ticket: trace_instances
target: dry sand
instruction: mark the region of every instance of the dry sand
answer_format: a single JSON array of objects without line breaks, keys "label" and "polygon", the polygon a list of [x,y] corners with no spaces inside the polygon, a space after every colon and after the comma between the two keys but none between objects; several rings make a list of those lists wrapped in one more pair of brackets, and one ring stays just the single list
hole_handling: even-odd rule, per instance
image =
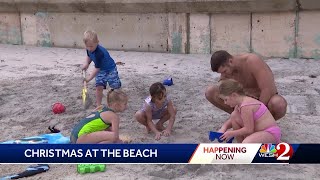
[{"label": "dry sand", "polygon": [[[205,98],[204,93],[207,86],[218,79],[218,75],[211,72],[209,63],[210,55],[186,55],[134,52],[110,51],[111,56],[118,62],[124,62],[124,65],[117,65],[123,85],[123,89],[128,93],[130,98],[127,111],[121,114],[120,133],[130,136],[134,143],[208,143],[208,130],[217,130],[229,115],[211,105]],[[15,139],[47,133],[47,127],[58,122],[63,134],[69,135],[72,128],[79,120],[87,115],[95,107],[91,106],[87,111],[83,110],[81,96],[82,82],[80,66],[86,54],[83,49],[47,48],[20,46],[0,45],[0,118],[1,122],[0,131],[0,141]],[[25,179],[166,179],[251,179],[255,178],[266,179],[272,177],[278,179],[316,179],[320,177],[319,166],[315,165],[107,165],[107,172],[81,175],[76,172],[76,165],[51,165],[51,169],[47,172]],[[311,74],[319,75],[319,61],[312,60],[286,59],[271,59],[266,61],[274,72],[279,92],[287,98],[289,105],[287,115],[278,122],[283,132],[282,140],[291,143],[319,143],[319,121],[320,84],[318,78],[309,78]],[[154,141],[154,134],[145,134],[145,129],[134,120],[133,115],[140,107],[144,99],[148,94],[148,87],[155,82],[160,81],[169,76],[173,77],[174,85],[166,88],[178,109],[173,134],[169,137],[165,137],[158,141]],[[29,165],[0,165],[0,177],[6,175],[23,171]],[[56,102],[62,102],[66,107],[66,112],[55,116],[51,111],[51,105]],[[89,93],[94,99],[94,80],[89,83]]]}]

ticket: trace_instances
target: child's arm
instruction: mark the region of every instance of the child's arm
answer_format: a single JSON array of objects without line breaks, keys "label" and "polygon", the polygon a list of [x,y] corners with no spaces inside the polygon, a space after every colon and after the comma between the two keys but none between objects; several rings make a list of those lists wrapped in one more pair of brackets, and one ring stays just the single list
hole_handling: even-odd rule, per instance
[{"label": "child's arm", "polygon": [[168,103],[168,112],[170,116],[170,119],[168,120],[169,122],[167,127],[163,132],[163,133],[165,136],[169,136],[171,133],[171,131],[173,127],[173,125],[175,121],[175,116],[176,114],[174,108],[173,102],[170,100]]},{"label": "child's arm", "polygon": [[148,104],[146,107],[145,114],[146,112],[147,124],[148,126],[151,130],[152,131],[156,134],[155,139],[158,140],[160,139],[161,135],[161,133],[156,129],[155,125],[152,120],[152,111],[150,106]]},{"label": "child's arm", "polygon": [[234,110],[231,114],[229,118],[222,126],[218,131],[218,132],[225,133],[228,129],[232,128],[232,118],[234,118],[234,116],[237,116],[238,107],[236,106],[234,109]]},{"label": "child's arm", "polygon": [[109,123],[111,123],[111,132],[114,133],[113,136],[113,142],[117,142],[120,141],[119,136],[119,122],[120,120],[117,114],[113,113],[114,112],[106,111],[108,112],[104,112],[100,113],[100,116],[104,122]]},{"label": "child's arm", "polygon": [[222,140],[227,139],[227,140],[231,138],[231,137],[235,137],[240,136],[252,134],[254,131],[254,123],[255,123],[253,119],[253,113],[254,113],[252,108],[248,107],[243,107],[241,110],[241,117],[243,121],[243,127],[239,129],[225,132],[221,137]]},{"label": "child's arm", "polygon": [[90,60],[89,56],[87,56],[85,62],[82,67],[82,70],[87,70],[91,62],[91,58]]},{"label": "child's arm", "polygon": [[100,70],[100,68],[95,68],[88,78],[85,79],[86,82],[88,82],[92,80],[98,73]]},{"label": "child's arm", "polygon": [[232,128],[232,121],[230,117],[222,126],[218,131],[218,132],[225,133],[228,129]]},{"label": "child's arm", "polygon": [[237,130],[233,130],[235,131],[235,136],[239,136],[251,134],[254,132],[254,125],[255,123],[253,119],[253,115],[254,113],[252,108],[250,107],[243,107],[241,110],[241,117],[243,121],[243,127]]}]

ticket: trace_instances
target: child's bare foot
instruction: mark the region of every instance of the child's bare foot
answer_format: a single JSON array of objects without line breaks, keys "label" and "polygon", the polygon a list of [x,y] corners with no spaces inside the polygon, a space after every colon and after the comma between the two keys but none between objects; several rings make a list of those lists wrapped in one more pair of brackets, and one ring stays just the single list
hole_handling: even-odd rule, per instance
[{"label": "child's bare foot", "polygon": [[147,126],[146,127],[146,131],[148,135],[151,131],[151,128]]},{"label": "child's bare foot", "polygon": [[158,124],[157,122],[156,127],[156,129],[160,131],[160,132],[166,129],[165,128],[163,125],[164,124]]}]

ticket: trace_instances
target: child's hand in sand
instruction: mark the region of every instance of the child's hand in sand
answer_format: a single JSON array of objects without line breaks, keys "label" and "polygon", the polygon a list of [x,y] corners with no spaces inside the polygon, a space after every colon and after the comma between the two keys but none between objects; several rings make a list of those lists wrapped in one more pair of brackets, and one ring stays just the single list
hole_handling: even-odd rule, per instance
[{"label": "child's hand in sand", "polygon": [[157,132],[155,136],[155,140],[160,140],[161,138],[161,133],[159,132]]},{"label": "child's hand in sand", "polygon": [[167,129],[166,129],[162,131],[162,135],[166,136],[170,136],[171,135],[171,131]]},{"label": "child's hand in sand", "polygon": [[220,139],[223,140],[227,140],[227,141],[231,139],[233,136],[234,138],[234,132],[232,131],[228,131],[226,132],[222,135],[221,135]]},{"label": "child's hand in sand", "polygon": [[222,127],[216,132],[225,133],[227,129],[223,127]]},{"label": "child's hand in sand", "polygon": [[128,136],[121,136],[120,139],[123,143],[127,144],[132,142],[131,138]]}]

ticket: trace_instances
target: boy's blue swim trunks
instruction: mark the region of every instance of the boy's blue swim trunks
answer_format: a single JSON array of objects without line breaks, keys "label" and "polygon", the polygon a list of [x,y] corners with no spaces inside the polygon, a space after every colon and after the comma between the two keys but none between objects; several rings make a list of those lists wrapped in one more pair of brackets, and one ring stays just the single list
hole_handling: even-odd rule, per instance
[{"label": "boy's blue swim trunks", "polygon": [[109,72],[104,70],[100,70],[96,77],[96,86],[103,86],[105,90],[108,82],[108,85],[113,89],[119,89],[121,86],[121,82],[118,73],[117,68],[116,66],[113,70],[109,71]]}]

